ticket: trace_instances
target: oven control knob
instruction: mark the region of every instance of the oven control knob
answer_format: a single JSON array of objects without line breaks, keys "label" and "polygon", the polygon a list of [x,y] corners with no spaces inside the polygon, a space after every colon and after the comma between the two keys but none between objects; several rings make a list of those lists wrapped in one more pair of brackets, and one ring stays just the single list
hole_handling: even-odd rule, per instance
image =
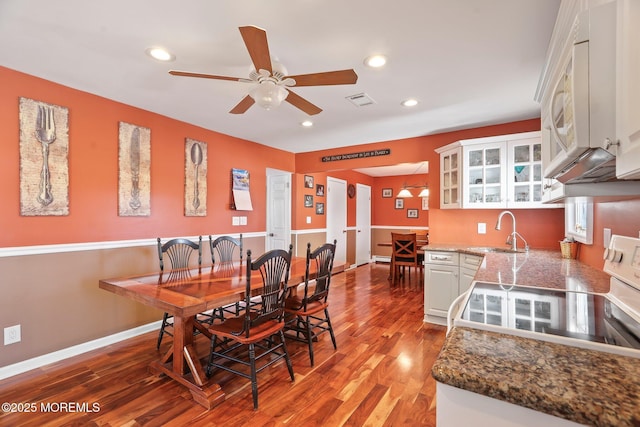
[{"label": "oven control knob", "polygon": [[622,260],[623,256],[623,252],[621,251],[614,251],[614,256],[612,260],[612,261],[616,263],[620,263]]},{"label": "oven control knob", "polygon": [[604,261],[605,260],[607,260],[609,255],[609,249],[607,248],[605,248],[603,256]]}]

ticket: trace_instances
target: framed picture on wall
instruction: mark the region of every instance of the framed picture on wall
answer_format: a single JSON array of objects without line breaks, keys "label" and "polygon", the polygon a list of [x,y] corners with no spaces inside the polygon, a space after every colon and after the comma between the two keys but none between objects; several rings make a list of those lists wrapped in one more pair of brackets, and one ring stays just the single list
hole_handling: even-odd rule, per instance
[{"label": "framed picture on wall", "polygon": [[316,187],[316,196],[320,196],[324,197],[325,193],[324,185],[320,184],[317,184]]},{"label": "framed picture on wall", "polygon": [[313,195],[305,195],[304,198],[304,207],[313,207]]},{"label": "framed picture on wall", "polygon": [[316,203],[316,214],[319,215],[324,215],[324,203]]},{"label": "framed picture on wall", "polygon": [[422,210],[428,210],[429,208],[429,198],[427,197],[423,197],[422,200],[421,207],[422,205]]},{"label": "framed picture on wall", "polygon": [[418,209],[407,209],[407,217],[410,218],[418,218]]},{"label": "framed picture on wall", "polygon": [[396,198],[395,201],[395,209],[403,209],[404,207],[404,199],[400,198]]},{"label": "framed picture on wall", "polygon": [[383,188],[382,191],[382,197],[385,198],[391,198],[393,194],[392,189],[390,188]]},{"label": "framed picture on wall", "polygon": [[305,175],[304,178],[304,187],[307,188],[314,188],[314,180],[313,176],[307,175]]}]

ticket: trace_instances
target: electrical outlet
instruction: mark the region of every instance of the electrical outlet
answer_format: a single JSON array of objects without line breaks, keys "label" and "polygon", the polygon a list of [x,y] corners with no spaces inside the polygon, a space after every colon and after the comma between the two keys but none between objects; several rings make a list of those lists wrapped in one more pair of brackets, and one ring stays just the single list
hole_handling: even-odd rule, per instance
[{"label": "electrical outlet", "polygon": [[14,326],[4,328],[4,345],[7,345],[19,342],[21,341],[21,325],[16,325]]},{"label": "electrical outlet", "polygon": [[477,223],[477,233],[480,234],[486,234],[486,223]]}]

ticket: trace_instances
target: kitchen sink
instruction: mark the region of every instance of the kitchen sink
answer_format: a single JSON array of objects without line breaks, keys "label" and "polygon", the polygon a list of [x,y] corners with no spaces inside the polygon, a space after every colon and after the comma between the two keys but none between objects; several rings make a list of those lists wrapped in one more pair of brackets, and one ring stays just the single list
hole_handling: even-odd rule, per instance
[{"label": "kitchen sink", "polygon": [[468,250],[473,251],[489,253],[489,252],[494,253],[525,253],[525,249],[512,250],[511,248],[493,247],[469,247]]}]

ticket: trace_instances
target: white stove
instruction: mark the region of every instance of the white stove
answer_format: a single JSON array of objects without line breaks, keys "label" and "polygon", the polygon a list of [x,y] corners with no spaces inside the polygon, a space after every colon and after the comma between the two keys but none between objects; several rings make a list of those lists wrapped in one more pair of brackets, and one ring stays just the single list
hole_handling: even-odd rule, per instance
[{"label": "white stove", "polygon": [[484,282],[475,282],[472,288],[466,293],[459,312],[453,318],[453,325],[487,330],[634,357],[640,358],[640,239],[614,235],[604,254],[605,262],[604,271],[611,275],[610,292],[603,294]]}]

